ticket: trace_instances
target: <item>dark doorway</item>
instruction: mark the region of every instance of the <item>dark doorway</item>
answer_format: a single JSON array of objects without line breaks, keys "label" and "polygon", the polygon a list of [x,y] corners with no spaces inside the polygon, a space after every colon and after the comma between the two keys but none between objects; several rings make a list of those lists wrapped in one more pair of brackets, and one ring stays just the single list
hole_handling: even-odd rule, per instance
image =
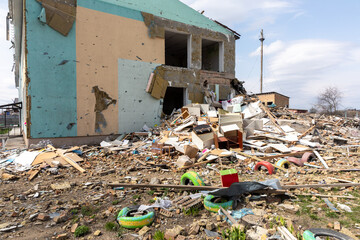
[{"label": "dark doorway", "polygon": [[165,64],[171,66],[181,67],[186,68],[188,67],[188,54],[187,56],[188,48],[188,41],[189,35],[177,33],[166,31],[165,34]]},{"label": "dark doorway", "polygon": [[168,87],[165,94],[163,106],[163,111],[166,115],[170,115],[173,111],[174,109],[178,109],[184,106],[184,93],[185,89],[183,88],[172,87]]}]

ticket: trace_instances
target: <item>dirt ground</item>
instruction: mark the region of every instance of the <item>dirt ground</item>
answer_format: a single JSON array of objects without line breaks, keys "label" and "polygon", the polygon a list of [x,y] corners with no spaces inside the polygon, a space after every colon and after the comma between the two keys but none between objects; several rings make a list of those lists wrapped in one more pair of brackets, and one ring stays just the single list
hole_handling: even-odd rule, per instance
[{"label": "dirt ground", "polygon": [[[27,181],[27,174],[19,175],[17,180],[1,181],[0,206],[0,224],[7,223],[16,223],[23,226],[9,232],[0,233],[0,239],[77,239],[71,231],[73,224],[89,226],[90,232],[80,239],[137,239],[130,234],[137,234],[140,229],[128,230],[118,227],[112,231],[106,230],[105,225],[109,222],[115,222],[117,214],[123,207],[142,204],[150,205],[155,197],[173,199],[181,195],[188,194],[188,191],[176,191],[172,189],[133,189],[113,190],[105,184],[113,182],[148,183],[153,179],[162,184],[180,184],[180,179],[185,170],[178,171],[173,166],[171,159],[176,159],[176,156],[170,157],[166,156],[155,158],[155,162],[164,163],[169,162],[170,168],[165,168],[150,166],[145,166],[134,160],[133,154],[121,154],[105,153],[100,150],[89,157],[84,157],[85,161],[80,165],[88,171],[83,174],[71,167],[60,168],[56,174],[44,169],[31,181]],[[349,188],[317,189],[300,189],[289,191],[287,196],[261,196],[254,200],[250,199],[250,195],[243,198],[237,209],[248,207],[262,215],[261,227],[269,230],[274,229],[283,221],[293,226],[295,233],[300,233],[309,228],[319,227],[334,228],[334,223],[339,222],[342,228],[346,228],[354,234],[359,234],[360,220],[358,213],[360,209],[360,193],[358,188],[348,187]],[[201,166],[190,169],[199,173],[207,185],[214,186],[221,186],[220,176],[213,168],[234,168],[238,170],[240,181],[259,181],[269,179],[278,178],[283,185],[300,184],[315,184],[325,181],[329,183],[337,182],[329,177],[350,181],[358,182],[360,172],[341,172],[305,171],[301,168],[292,165],[287,173],[279,172],[273,176],[262,172],[252,172],[248,168],[231,161],[223,161],[221,167],[218,163]],[[165,217],[158,214],[147,235],[152,236],[159,230],[165,233],[169,229],[179,226],[183,227],[185,239],[207,239],[206,235],[203,230],[208,223],[214,223],[215,228],[211,230],[221,234],[224,229],[229,229],[230,225],[221,219],[217,219],[216,214],[201,208],[194,213],[186,213],[182,210],[172,218]],[[335,205],[339,202],[350,207],[353,212],[342,211],[338,212],[331,211],[322,198],[313,195],[316,194],[331,195],[327,198]],[[197,235],[189,236],[190,225],[199,221],[206,222]],[[336,161],[328,162],[331,167],[345,165],[349,158],[341,157],[341,162],[337,157]],[[55,183],[69,183],[71,187],[61,190],[53,190],[51,185]],[[355,155],[350,157],[353,168],[358,165],[359,156]],[[51,218],[42,222],[37,214],[45,214]],[[55,218],[60,214],[67,215],[62,221]],[[144,154],[134,157],[144,160],[148,155]],[[93,235],[98,229],[102,233],[98,236]],[[340,197],[331,197],[335,196],[353,196],[349,199]],[[116,172],[105,174],[114,168]],[[66,234],[65,238],[59,238],[60,234]],[[310,196],[300,196],[306,193]]]}]

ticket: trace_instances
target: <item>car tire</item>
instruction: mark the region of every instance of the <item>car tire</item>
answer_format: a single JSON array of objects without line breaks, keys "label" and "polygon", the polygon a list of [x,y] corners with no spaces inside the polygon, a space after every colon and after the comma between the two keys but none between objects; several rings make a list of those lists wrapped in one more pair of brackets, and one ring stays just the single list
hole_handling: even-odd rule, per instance
[{"label": "car tire", "polygon": [[266,161],[260,161],[262,162],[258,162],[255,166],[254,170],[256,171],[260,171],[261,168],[265,167],[267,170],[269,175],[272,175],[273,174],[275,170],[274,171],[274,166],[270,163]]},{"label": "car tire", "polygon": [[224,208],[226,210],[231,208],[233,204],[233,200],[228,201],[221,203],[216,203],[213,201],[220,198],[212,195],[207,195],[204,200],[204,205],[205,209],[206,209],[211,212],[218,212],[220,208],[220,206]]},{"label": "car tire", "polygon": [[[305,240],[309,240],[316,239],[316,237],[320,237],[322,236],[327,237],[331,237],[335,238],[339,240],[354,240],[353,238],[349,236],[339,232],[333,230],[321,228],[314,228],[306,230],[303,235],[304,239]],[[309,234],[308,232],[310,232],[314,235]],[[314,238],[311,238],[312,235]]]},{"label": "car tire", "polygon": [[197,172],[193,171],[190,171],[182,175],[181,180],[181,185],[187,185],[191,184],[195,186],[205,186],[205,184],[203,180]]},{"label": "car tire", "polygon": [[121,210],[118,215],[117,218],[118,223],[123,227],[128,229],[132,229],[141,228],[145,226],[151,225],[155,218],[155,213],[154,209],[151,208],[144,211],[146,214],[136,217],[131,217],[130,214],[132,212],[137,212],[139,207],[140,206],[132,206],[130,207],[126,207]]}]

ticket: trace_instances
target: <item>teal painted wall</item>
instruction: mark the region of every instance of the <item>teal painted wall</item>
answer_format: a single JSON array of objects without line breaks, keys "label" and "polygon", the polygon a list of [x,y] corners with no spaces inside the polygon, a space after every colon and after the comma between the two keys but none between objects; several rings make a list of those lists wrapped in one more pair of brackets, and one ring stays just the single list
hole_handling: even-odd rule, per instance
[{"label": "teal painted wall", "polygon": [[[136,19],[143,20],[138,18],[137,14],[130,11],[131,9],[136,11],[145,12],[161,17],[175,21],[187,24],[196,26],[202,28],[209,29],[214,31],[223,33],[227,35],[232,35],[232,32],[222,27],[203,15],[193,9],[185,4],[178,0],[78,0],[78,6],[89,8],[95,10],[101,11],[121,16]],[[124,7],[130,10],[119,9],[119,7]],[[217,4],[221,4],[220,2]]]},{"label": "teal painted wall", "polygon": [[161,112],[160,101],[154,98],[148,93],[145,91],[150,75],[159,64],[136,61],[133,60],[119,59],[118,62],[119,96],[118,102],[119,106],[119,134],[124,133],[140,131],[145,123],[148,127],[152,127],[155,124],[159,124]]},{"label": "teal painted wall", "polygon": [[111,14],[128,18],[140,21],[144,21],[141,13],[142,12],[128,8],[125,8],[119,5],[115,5],[111,3],[101,1],[97,0],[78,0],[77,5],[78,3],[78,6],[86,8],[103,12]]},{"label": "teal painted wall", "polygon": [[77,136],[77,130],[76,121],[77,117],[76,84],[76,46],[75,23],[68,36],[65,37],[47,25],[40,22],[38,19],[42,6],[35,0],[26,0],[26,6],[27,50],[28,76],[30,80],[28,91],[31,98],[31,108],[30,113],[31,119],[30,138],[66,137]]}]

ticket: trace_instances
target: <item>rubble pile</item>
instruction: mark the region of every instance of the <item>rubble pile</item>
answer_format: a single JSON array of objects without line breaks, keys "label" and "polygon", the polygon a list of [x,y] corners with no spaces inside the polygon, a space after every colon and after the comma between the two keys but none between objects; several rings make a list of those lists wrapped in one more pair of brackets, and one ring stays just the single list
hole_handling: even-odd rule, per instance
[{"label": "rubble pile", "polygon": [[74,239],[80,237],[84,239],[286,239],[313,239],[317,236],[339,236],[343,239],[356,239],[360,234],[360,218],[357,213],[360,209],[359,177],[360,135],[360,119],[314,114],[293,113],[286,109],[268,108],[256,99],[242,95],[221,103],[222,107],[214,108],[212,104],[189,104],[163,118],[162,123],[151,128],[145,125],[141,131],[107,138],[97,146],[68,146],[60,148],[53,147],[50,141],[43,141],[28,150],[21,149],[5,150],[0,153],[1,194],[0,199],[0,239]]}]

